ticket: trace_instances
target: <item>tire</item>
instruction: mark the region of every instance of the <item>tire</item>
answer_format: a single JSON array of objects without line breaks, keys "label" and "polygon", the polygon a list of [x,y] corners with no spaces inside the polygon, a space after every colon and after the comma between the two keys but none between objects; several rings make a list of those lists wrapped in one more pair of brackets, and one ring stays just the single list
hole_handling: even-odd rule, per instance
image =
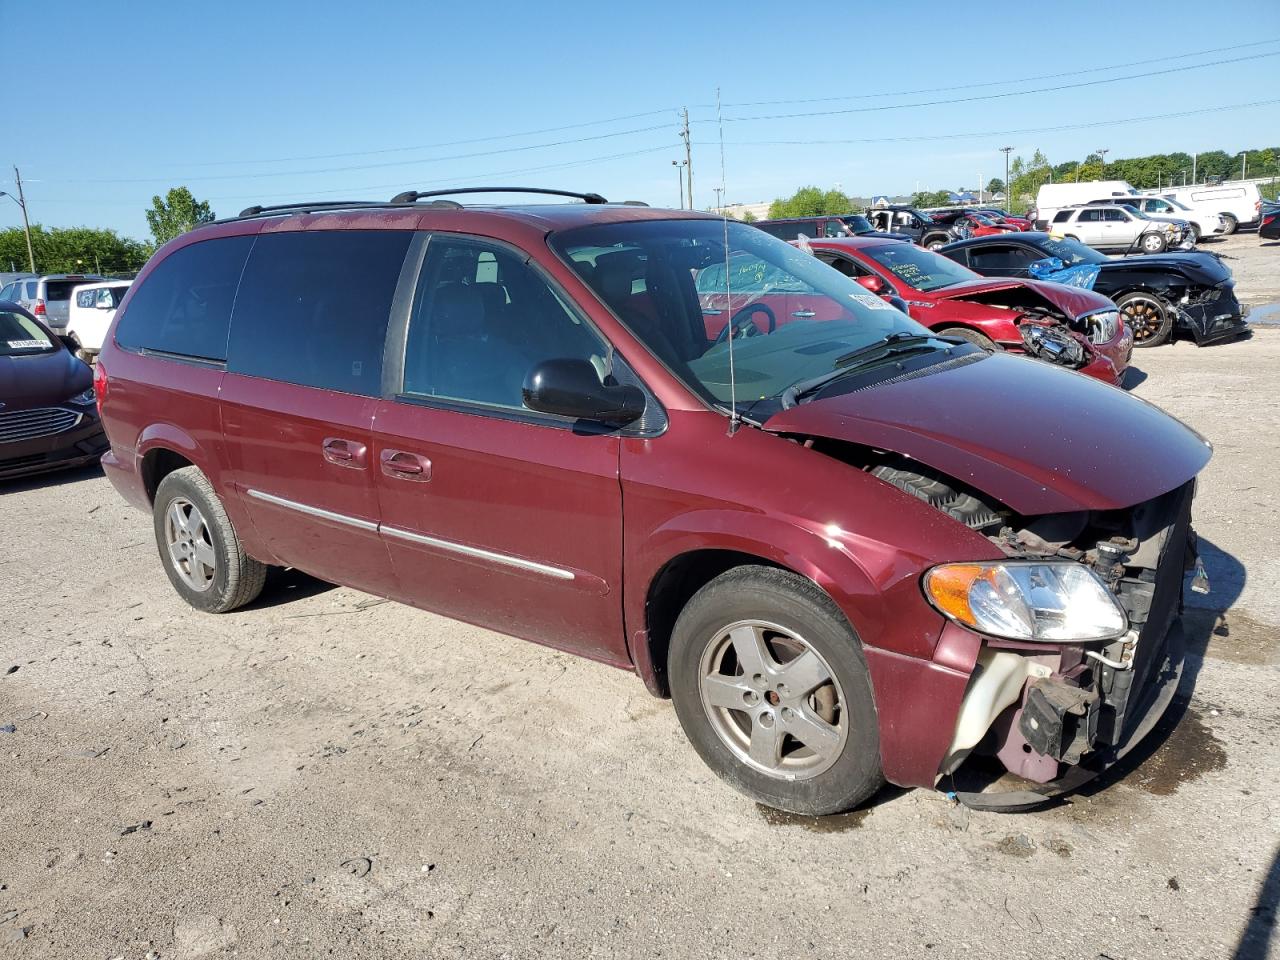
[{"label": "tire", "polygon": [[950,238],[944,236],[940,237],[935,235],[925,238],[921,245],[932,251],[937,251],[950,242]]},{"label": "tire", "polygon": [[1236,217],[1230,214],[1223,213],[1221,215],[1224,225],[1222,236],[1230,236],[1237,232],[1239,223]]},{"label": "tire", "polygon": [[1135,348],[1153,347],[1165,343],[1171,335],[1173,326],[1173,313],[1168,304],[1156,295],[1142,291],[1134,291],[1115,299],[1120,313],[1133,335]]},{"label": "tire", "polygon": [[1152,255],[1162,253],[1167,249],[1167,243],[1164,237],[1158,234],[1152,233],[1143,234],[1140,244],[1143,253]]},{"label": "tire", "polygon": [[676,622],[667,661],[674,705],[684,731],[704,762],[720,777],[754,801],[792,813],[814,816],[846,811],[871,797],[884,783],[880,762],[878,722],[869,673],[857,638],[831,600],[811,582],[791,572],[748,565],[728,571],[707,584],[689,601]]},{"label": "tire", "polygon": [[934,331],[940,336],[945,336],[959,338],[991,352],[1000,352],[1004,349],[990,338],[978,331],[962,327],[945,327]]},{"label": "tire", "polygon": [[203,473],[193,466],[170,472],[159,484],[153,505],[153,527],[162,564],[176,591],[193,608],[210,613],[226,613],[257,599],[264,586],[267,566],[246,554],[217,494]]}]

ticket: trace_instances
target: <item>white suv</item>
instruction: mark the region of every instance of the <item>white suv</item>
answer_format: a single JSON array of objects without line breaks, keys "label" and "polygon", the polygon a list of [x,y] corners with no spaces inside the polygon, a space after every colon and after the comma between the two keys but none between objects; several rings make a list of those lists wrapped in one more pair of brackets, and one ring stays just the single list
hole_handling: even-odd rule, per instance
[{"label": "white suv", "polygon": [[80,358],[87,361],[99,353],[107,330],[132,280],[116,280],[79,285],[71,293],[66,334],[75,341],[74,350]]},{"label": "white suv", "polygon": [[1051,235],[1073,238],[1096,248],[1128,251],[1136,247],[1149,254],[1157,254],[1184,242],[1184,229],[1174,222],[1153,219],[1129,206],[1106,203],[1064,208],[1055,214],[1049,228]]},{"label": "white suv", "polygon": [[1175,199],[1149,196],[1134,196],[1122,198],[1109,198],[1090,202],[1129,205],[1146,214],[1153,219],[1183,221],[1189,224],[1191,231],[1190,238],[1193,244],[1201,238],[1226,235],[1226,222],[1222,216],[1202,210],[1193,210]]}]

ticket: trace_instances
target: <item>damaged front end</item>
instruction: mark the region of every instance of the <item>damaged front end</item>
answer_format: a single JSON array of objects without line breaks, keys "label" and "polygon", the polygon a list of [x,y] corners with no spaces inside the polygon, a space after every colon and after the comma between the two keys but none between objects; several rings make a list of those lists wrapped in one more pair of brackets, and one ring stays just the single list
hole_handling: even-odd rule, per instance
[{"label": "damaged front end", "polygon": [[1181,325],[1191,331],[1198,345],[1216,342],[1238,336],[1247,330],[1248,307],[1241,305],[1235,293],[1233,280],[1227,280],[1213,286],[1203,287],[1189,287],[1174,303]]},{"label": "damaged front end", "polygon": [[1112,384],[1120,383],[1132,353],[1132,338],[1114,305],[1100,295],[1080,290],[1068,290],[1054,285],[1023,281],[1016,286],[957,294],[953,299],[978,303],[1008,311],[1021,343],[1006,342],[1006,349],[1022,349],[1026,354],[1042,361],[1079,371]]},{"label": "damaged front end", "polygon": [[[1185,571],[1197,571],[1191,589],[1208,590],[1189,519],[1195,481],[1128,509],[1019,517],[969,491],[964,511],[943,510],[987,536],[1010,560],[990,567],[1020,571],[1026,596],[1040,596],[1048,628],[1045,636],[1014,638],[1000,625],[982,631],[982,647],[960,708],[953,737],[938,772],[963,802],[979,809],[1017,809],[1036,805],[1089,779],[1121,757],[1150,730],[1173,698],[1181,672],[1182,646],[1178,624]],[[1053,630],[1068,634],[1055,619],[1089,614],[1054,607],[1050,581],[1074,569],[1078,580],[1089,571],[1087,588],[1105,590],[1123,615],[1111,622],[1111,633],[1092,640],[1055,640]],[[990,788],[1007,772],[1030,782],[1014,790]],[[975,627],[932,595],[926,577],[926,595],[945,614],[965,627]],[[899,466],[895,485],[911,490]],[[1005,603],[1013,588],[1005,583],[1000,600]],[[1074,603],[1089,606],[1088,592]],[[1093,625],[1093,632],[1100,635],[1108,627]]]}]

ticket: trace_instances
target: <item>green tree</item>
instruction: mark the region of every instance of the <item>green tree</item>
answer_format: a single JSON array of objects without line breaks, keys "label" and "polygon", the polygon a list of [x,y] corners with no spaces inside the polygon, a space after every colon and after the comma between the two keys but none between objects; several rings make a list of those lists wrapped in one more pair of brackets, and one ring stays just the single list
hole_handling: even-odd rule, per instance
[{"label": "green tree", "polygon": [[164,199],[154,195],[151,209],[146,211],[146,218],[156,247],[200,225],[213,221],[215,216],[208,202],[196,200],[187,186],[171,188]]},{"label": "green tree", "polygon": [[853,202],[850,197],[840,191],[832,189],[824,191],[816,186],[801,187],[790,197],[777,199],[771,203],[769,210],[770,219],[843,214],[853,212]]},{"label": "green tree", "polygon": [[1003,180],[999,178],[992,178],[988,183],[986,187],[986,191],[991,194],[1003,192],[1005,189],[1005,184]]},{"label": "green tree", "polygon": [[744,212],[742,219],[743,222],[748,223],[755,223],[758,219],[754,213],[749,210]]},{"label": "green tree", "polygon": [[950,191],[944,190],[936,191],[918,191],[912,195],[912,205],[918,207],[939,207],[951,205]]},{"label": "green tree", "polygon": [[[46,228],[39,224],[33,224],[31,234],[37,269],[44,272],[93,273],[131,273],[140,269],[146,261],[150,251],[146,245],[136,240],[121,237],[112,230],[83,227],[73,228]],[[11,263],[24,269],[26,262],[26,247],[22,229],[14,227],[0,232],[0,269],[9,269]]]}]

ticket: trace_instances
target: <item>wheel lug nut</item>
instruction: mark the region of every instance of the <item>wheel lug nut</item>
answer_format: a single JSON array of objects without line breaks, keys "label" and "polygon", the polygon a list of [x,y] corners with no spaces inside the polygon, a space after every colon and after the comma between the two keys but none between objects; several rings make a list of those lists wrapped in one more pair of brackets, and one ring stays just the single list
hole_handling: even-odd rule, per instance
[{"label": "wheel lug nut", "polygon": [[766,711],[760,714],[758,721],[765,729],[772,728],[774,724],[774,717],[772,712]]}]

